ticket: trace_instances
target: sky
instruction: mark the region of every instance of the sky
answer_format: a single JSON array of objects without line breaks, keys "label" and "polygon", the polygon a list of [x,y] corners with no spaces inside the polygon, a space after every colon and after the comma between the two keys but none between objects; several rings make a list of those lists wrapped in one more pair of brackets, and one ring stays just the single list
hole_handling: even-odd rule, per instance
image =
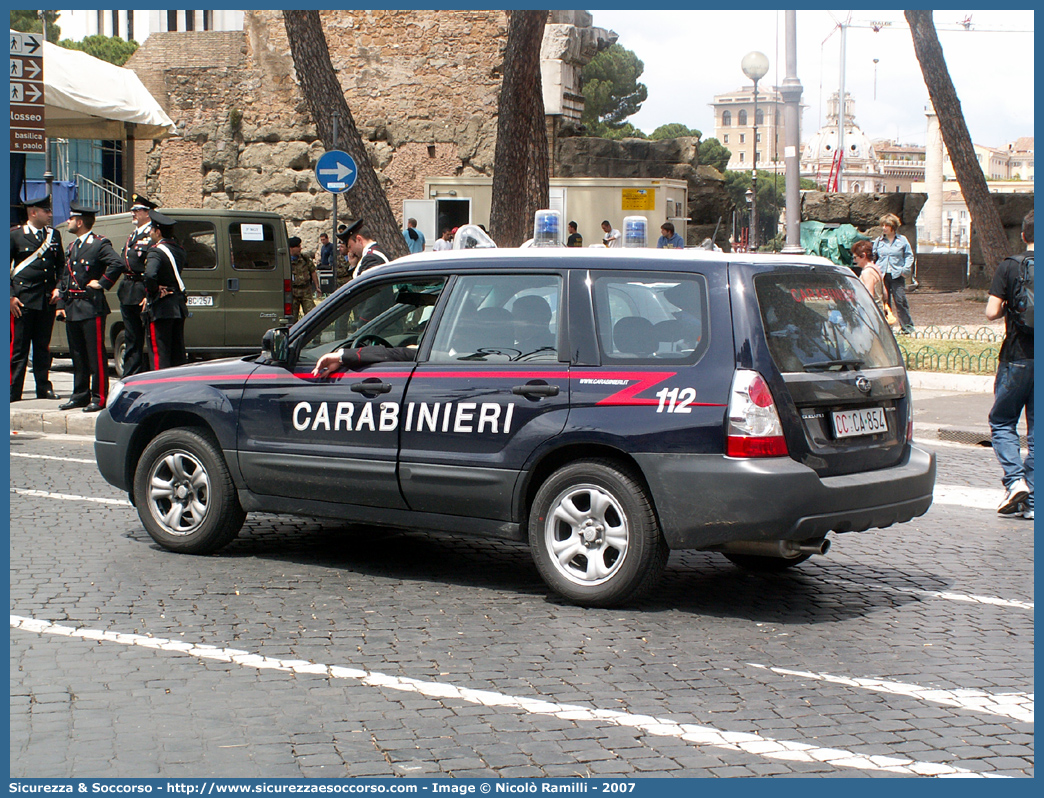
[{"label": "sky", "polygon": [[[781,84],[786,74],[784,12],[771,10],[745,11],[654,11],[592,10],[593,24],[619,33],[618,43],[636,54],[646,67],[640,80],[648,86],[649,98],[629,121],[647,134],[663,123],[679,122],[703,132],[704,139],[714,135],[712,96],[752,86],[739,67],[745,54],[756,49],[768,56],[770,69],[758,88]],[[846,45],[846,91],[854,100],[855,123],[873,140],[886,139],[922,147],[925,143],[928,95],[902,11],[840,11],[806,10],[797,12],[797,73],[803,89],[802,143],[824,123],[827,97],[838,90],[840,75],[840,23],[850,19]],[[1032,11],[934,11],[934,18],[945,58],[974,143],[1000,148],[1022,136],[1034,136],[1034,15]],[[971,15],[972,31],[949,30]],[[893,25],[876,33],[868,24],[889,20]]]}]

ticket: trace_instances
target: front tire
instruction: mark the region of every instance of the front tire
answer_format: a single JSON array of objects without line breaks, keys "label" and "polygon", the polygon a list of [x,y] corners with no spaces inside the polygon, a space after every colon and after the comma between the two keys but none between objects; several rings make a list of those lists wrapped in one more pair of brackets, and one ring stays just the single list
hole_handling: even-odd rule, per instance
[{"label": "front tire", "polygon": [[231,542],[239,533],[246,515],[238,500],[234,485],[220,449],[210,436],[191,429],[178,428],[165,431],[152,440],[143,452],[135,471],[134,492],[139,518],[154,541],[167,550],[193,554],[213,553]]},{"label": "front tire", "polygon": [[558,470],[545,481],[536,494],[529,523],[529,542],[533,558],[545,582],[557,593],[579,605],[595,607],[611,607],[638,598],[654,586],[662,574],[669,556],[669,549],[662,535],[644,486],[630,471],[608,460],[588,460],[573,463]]}]

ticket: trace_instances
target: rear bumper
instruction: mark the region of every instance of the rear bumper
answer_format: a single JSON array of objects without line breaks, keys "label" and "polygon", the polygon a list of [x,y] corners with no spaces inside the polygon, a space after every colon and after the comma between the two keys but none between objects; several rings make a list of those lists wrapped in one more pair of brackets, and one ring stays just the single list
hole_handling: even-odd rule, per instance
[{"label": "rear bumper", "polygon": [[646,476],[666,541],[672,549],[700,549],[740,540],[805,540],[836,532],[860,531],[902,523],[925,513],[931,505],[936,471],[935,455],[911,445],[904,461],[890,468],[842,476],[821,478],[811,469],[789,458],[733,459],[718,455],[634,455]]}]

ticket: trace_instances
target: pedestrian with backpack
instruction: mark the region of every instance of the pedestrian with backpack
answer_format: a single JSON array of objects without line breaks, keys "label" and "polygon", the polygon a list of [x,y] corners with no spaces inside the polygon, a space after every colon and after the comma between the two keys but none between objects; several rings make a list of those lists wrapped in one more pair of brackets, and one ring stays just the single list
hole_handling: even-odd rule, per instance
[{"label": "pedestrian with backpack", "polygon": [[[1026,245],[1026,252],[1005,259],[997,266],[990,289],[986,313],[988,319],[995,320],[1003,315],[1005,320],[1005,337],[1001,347],[994,389],[995,400],[989,416],[993,449],[1003,470],[1004,498],[996,510],[1003,515],[1018,515],[1033,521],[1034,511],[1034,427],[1033,294],[1033,265],[1034,251],[1033,210],[1024,217],[1021,236]],[[1027,456],[1022,460],[1017,423],[1025,411],[1027,430]]]}]

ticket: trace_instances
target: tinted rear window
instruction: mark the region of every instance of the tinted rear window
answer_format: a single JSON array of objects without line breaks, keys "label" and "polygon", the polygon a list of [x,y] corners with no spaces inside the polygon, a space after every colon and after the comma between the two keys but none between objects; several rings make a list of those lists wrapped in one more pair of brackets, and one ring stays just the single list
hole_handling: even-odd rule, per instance
[{"label": "tinted rear window", "polygon": [[596,323],[603,360],[610,363],[649,364],[670,361],[687,364],[695,362],[706,350],[709,342],[707,292],[703,275],[670,273],[655,273],[593,272],[593,294]]},{"label": "tinted rear window", "polygon": [[868,369],[898,366],[902,363],[898,350],[883,318],[867,292],[855,276],[839,274],[787,274],[773,273],[759,275],[753,280],[771,355],[780,372],[814,372]]}]

